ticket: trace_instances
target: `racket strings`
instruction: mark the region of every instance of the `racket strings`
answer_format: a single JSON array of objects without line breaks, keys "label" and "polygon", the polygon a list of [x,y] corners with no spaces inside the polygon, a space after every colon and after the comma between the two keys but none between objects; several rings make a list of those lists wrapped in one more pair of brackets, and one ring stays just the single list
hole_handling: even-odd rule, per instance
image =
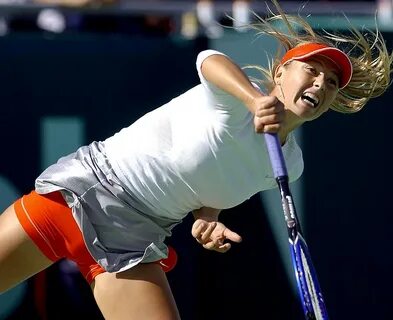
[{"label": "racket strings", "polygon": [[310,298],[308,292],[307,285],[307,281],[305,281],[305,277],[304,277],[302,265],[297,253],[296,252],[297,250],[295,246],[294,249],[294,254],[293,256],[295,260],[296,270],[298,281],[299,289],[301,290],[301,294],[303,298],[303,301],[306,315],[308,320],[313,320],[315,319],[314,312],[310,308],[312,304],[310,301]]},{"label": "racket strings", "polygon": [[305,274],[306,283],[310,293],[309,296],[315,315],[316,319],[319,320],[323,320],[323,314],[320,305],[318,297],[318,294],[314,284],[314,281],[312,280],[312,276],[306,256],[303,251],[304,250],[300,249],[301,258],[303,267]]}]

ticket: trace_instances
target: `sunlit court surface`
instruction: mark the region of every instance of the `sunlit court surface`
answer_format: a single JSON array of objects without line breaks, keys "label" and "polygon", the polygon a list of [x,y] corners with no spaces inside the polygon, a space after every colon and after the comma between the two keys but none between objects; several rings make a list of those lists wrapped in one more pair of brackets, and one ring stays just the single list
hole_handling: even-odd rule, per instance
[{"label": "sunlit court surface", "polygon": [[389,0],[338,1],[176,0],[60,0],[6,1],[0,2],[0,133],[2,144],[0,167],[0,320],[124,319],[141,320],[182,320],[245,319],[294,320],[393,319],[390,271],[393,265],[390,235],[391,196],[389,164],[392,116],[390,79],[393,43],[393,3]]}]

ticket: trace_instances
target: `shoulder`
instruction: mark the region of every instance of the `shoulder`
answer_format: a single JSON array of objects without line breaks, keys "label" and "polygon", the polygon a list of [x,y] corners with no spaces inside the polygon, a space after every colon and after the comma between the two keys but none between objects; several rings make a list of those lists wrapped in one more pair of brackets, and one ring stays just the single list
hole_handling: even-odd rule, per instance
[{"label": "shoulder", "polygon": [[220,55],[227,56],[227,55],[219,51],[211,49],[207,49],[200,52],[199,53],[196,60],[196,65],[198,70],[199,70],[204,60],[210,56],[215,55]]}]

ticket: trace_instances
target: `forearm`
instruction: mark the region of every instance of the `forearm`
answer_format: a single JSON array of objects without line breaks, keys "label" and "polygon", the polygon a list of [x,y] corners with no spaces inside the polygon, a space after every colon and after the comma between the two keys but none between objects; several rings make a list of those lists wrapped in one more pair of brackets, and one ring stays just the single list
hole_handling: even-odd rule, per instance
[{"label": "forearm", "polygon": [[201,67],[202,73],[206,80],[207,80],[222,90],[242,101],[247,108],[253,113],[255,113],[253,102],[256,98],[261,96],[261,93],[253,86],[248,78],[242,70],[233,62],[227,57],[223,55],[211,55],[204,60]]},{"label": "forearm", "polygon": [[195,220],[202,219],[209,222],[214,221],[218,221],[218,217],[221,211],[222,210],[208,207],[202,207],[202,208],[195,210],[192,212]]}]

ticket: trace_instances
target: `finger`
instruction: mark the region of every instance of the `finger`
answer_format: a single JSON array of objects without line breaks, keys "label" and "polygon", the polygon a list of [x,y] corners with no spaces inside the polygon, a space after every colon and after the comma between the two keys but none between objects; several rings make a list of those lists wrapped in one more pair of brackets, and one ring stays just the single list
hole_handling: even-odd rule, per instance
[{"label": "finger", "polygon": [[231,244],[230,243],[226,243],[220,246],[215,248],[214,250],[221,253],[225,253],[231,248]]},{"label": "finger", "polygon": [[276,96],[263,96],[256,100],[255,99],[255,104],[258,109],[264,109],[269,108],[272,106],[276,105],[279,100],[278,99]]},{"label": "finger", "polygon": [[191,233],[194,238],[199,238],[203,232],[207,227],[207,223],[201,220],[196,220],[198,221],[195,221],[192,227]]},{"label": "finger", "polygon": [[[209,238],[205,238],[211,233],[209,230],[210,224],[204,221],[203,221],[198,224],[197,224],[195,228],[193,228],[192,233],[193,237],[195,238],[198,243],[203,244],[210,240]],[[205,234],[206,237],[202,236]],[[206,232],[207,230],[207,234]]]},{"label": "finger", "polygon": [[211,242],[208,242],[202,245],[203,247],[204,248],[208,250],[215,250],[216,246],[215,248],[215,245],[213,241],[209,241]]},{"label": "finger", "polygon": [[216,226],[217,225],[216,222],[211,222],[213,223],[209,223],[208,227],[206,229],[200,237],[199,239],[202,243],[206,243],[210,238],[212,233]]},{"label": "finger", "polygon": [[261,117],[257,117],[257,121],[262,123],[265,125],[279,123],[283,121],[284,117],[285,116],[281,113],[277,113],[275,114],[271,114]]},{"label": "finger", "polygon": [[281,124],[280,123],[274,124],[269,124],[265,125],[261,123],[262,124],[256,124],[255,127],[255,132],[258,133],[276,133],[280,130],[281,126]]},{"label": "finger", "polygon": [[275,114],[282,113],[281,107],[277,107],[273,106],[272,107],[264,108],[258,108],[255,112],[255,116],[259,117],[263,117],[269,115]]},{"label": "finger", "polygon": [[255,132],[259,133],[268,132],[276,132],[280,129],[282,121],[284,120],[284,116],[283,113],[277,113],[279,114],[274,114],[262,117],[256,117],[254,118],[254,122]]},{"label": "finger", "polygon": [[[263,132],[266,133],[277,133],[279,130],[281,126],[280,124],[268,124],[263,127]],[[260,133],[262,132],[257,132]]]},{"label": "finger", "polygon": [[224,232],[224,237],[229,240],[234,242],[239,243],[242,241],[242,237],[238,234],[227,228]]},{"label": "finger", "polygon": [[275,100],[270,103],[266,103],[258,105],[255,110],[255,115],[260,116],[264,116],[270,114],[283,112],[285,108],[284,104],[275,98]]},{"label": "finger", "polygon": [[205,244],[203,244],[204,249],[216,251],[221,253],[225,253],[226,252],[231,248],[231,244],[229,243],[225,243],[218,246],[213,243],[215,242],[209,242]]}]

